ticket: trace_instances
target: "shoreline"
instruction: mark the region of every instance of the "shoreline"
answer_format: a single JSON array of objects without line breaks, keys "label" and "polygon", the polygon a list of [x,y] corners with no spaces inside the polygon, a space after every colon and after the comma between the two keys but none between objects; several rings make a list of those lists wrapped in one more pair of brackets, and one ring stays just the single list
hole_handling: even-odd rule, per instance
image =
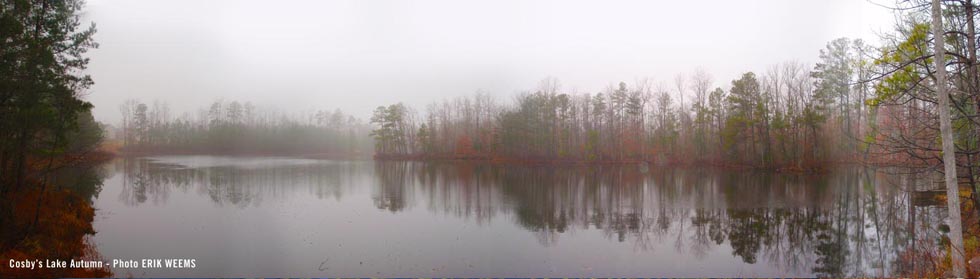
[{"label": "shoreline", "polygon": [[111,149],[101,148],[89,155],[91,162],[103,162],[116,158],[159,156],[222,156],[245,157],[289,157],[322,160],[361,160],[384,161],[405,161],[443,163],[483,163],[499,165],[558,166],[570,166],[579,167],[590,166],[633,165],[646,164],[651,167],[684,168],[712,168],[730,170],[744,170],[757,172],[803,174],[825,174],[835,167],[844,166],[890,167],[924,167],[919,165],[911,165],[907,162],[899,162],[857,158],[853,159],[832,160],[810,163],[803,166],[784,164],[777,164],[771,167],[759,166],[744,163],[722,162],[715,160],[686,161],[674,159],[648,160],[634,159],[612,160],[556,159],[540,159],[497,157],[486,155],[464,155],[460,156],[452,155],[404,155],[376,154],[370,155],[361,153],[353,154],[343,154],[324,152],[317,153],[303,152],[249,151],[224,151],[174,150],[126,150],[122,148]]}]

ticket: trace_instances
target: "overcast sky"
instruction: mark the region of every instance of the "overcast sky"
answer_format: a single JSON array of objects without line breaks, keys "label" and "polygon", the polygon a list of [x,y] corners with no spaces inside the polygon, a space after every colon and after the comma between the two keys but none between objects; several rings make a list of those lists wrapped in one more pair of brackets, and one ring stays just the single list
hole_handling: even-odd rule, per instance
[{"label": "overcast sky", "polygon": [[282,109],[340,109],[366,119],[375,106],[402,101],[422,111],[426,104],[483,90],[508,103],[517,92],[535,88],[541,79],[555,76],[568,91],[598,92],[610,84],[647,77],[671,86],[676,73],[689,74],[699,66],[713,75],[715,85],[728,89],[731,80],[746,71],[762,72],[770,65],[790,60],[813,63],[827,42],[838,37],[862,38],[873,43],[879,33],[889,30],[894,20],[890,11],[862,0],[796,1],[275,1],[177,1],[89,0],[85,17],[97,23],[99,49],[92,51],[89,72],[96,82],[86,97],[95,105],[94,114],[99,121],[115,123],[120,119],[119,104],[127,98],[167,102],[175,112],[189,111],[219,99],[249,101]]}]

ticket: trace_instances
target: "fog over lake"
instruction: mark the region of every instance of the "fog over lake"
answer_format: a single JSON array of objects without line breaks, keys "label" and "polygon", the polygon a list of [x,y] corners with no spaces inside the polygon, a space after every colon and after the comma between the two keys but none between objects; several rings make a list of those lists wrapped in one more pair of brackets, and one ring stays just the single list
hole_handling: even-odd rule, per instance
[{"label": "fog over lake", "polygon": [[264,1],[147,1],[89,0],[82,16],[97,23],[99,48],[92,50],[89,71],[96,83],[85,98],[95,104],[94,115],[98,121],[116,124],[122,119],[117,106],[128,98],[169,103],[177,117],[220,99],[246,101],[294,111],[338,108],[366,120],[375,107],[401,101],[420,110],[429,103],[482,90],[507,102],[518,92],[534,89],[543,78],[556,77],[568,91],[593,94],[621,81],[630,83],[648,77],[671,88],[676,74],[689,75],[699,67],[715,76],[715,85],[723,87],[746,71],[764,71],[773,64],[794,60],[810,64],[817,62],[817,52],[834,38],[845,37],[874,42],[895,24],[892,11],[868,1],[606,1],[599,3],[588,1],[282,1],[274,4]]}]

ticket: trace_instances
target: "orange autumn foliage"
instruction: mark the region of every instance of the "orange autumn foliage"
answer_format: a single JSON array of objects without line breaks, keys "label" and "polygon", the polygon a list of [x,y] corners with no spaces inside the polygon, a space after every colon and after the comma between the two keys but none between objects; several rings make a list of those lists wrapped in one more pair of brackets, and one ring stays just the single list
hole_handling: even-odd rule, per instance
[{"label": "orange autumn foliage", "polygon": [[[4,246],[0,256],[4,261],[34,259],[47,260],[101,260],[100,256],[89,239],[89,235],[94,234],[92,223],[95,213],[94,209],[87,200],[67,190],[50,190],[43,192],[35,187],[27,190],[8,193],[4,202],[10,202],[13,215],[9,220],[11,224],[4,224],[3,240]],[[21,269],[11,269],[7,263],[0,267],[0,277],[7,278],[103,277],[108,277],[112,275],[108,267],[93,269],[67,268]],[[42,198],[36,225],[32,226],[38,207],[39,198]]]}]

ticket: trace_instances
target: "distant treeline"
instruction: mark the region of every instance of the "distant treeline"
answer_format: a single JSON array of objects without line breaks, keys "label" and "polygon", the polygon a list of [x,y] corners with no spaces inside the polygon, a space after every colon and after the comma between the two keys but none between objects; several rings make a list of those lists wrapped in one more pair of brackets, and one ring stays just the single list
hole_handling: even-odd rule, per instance
[{"label": "distant treeline", "polygon": [[359,120],[338,110],[288,114],[272,109],[257,108],[249,102],[227,101],[217,101],[193,114],[186,113],[179,117],[172,117],[168,104],[157,102],[149,105],[133,100],[128,100],[119,107],[123,118],[116,137],[123,142],[122,151],[143,154],[211,154],[304,155],[330,157],[350,157],[371,152],[371,141],[368,135],[370,128]]},{"label": "distant treeline", "polygon": [[869,84],[857,82],[869,76],[869,63],[863,59],[871,49],[859,40],[838,39],[830,43],[820,55],[820,62],[812,67],[793,62],[772,66],[762,76],[748,71],[725,88],[715,88],[711,76],[700,69],[689,76],[677,75],[670,85],[654,85],[648,78],[629,84],[622,82],[595,93],[578,93],[565,91],[555,79],[545,79],[537,89],[519,94],[513,104],[500,104],[484,93],[430,105],[425,116],[419,117],[414,110],[401,104],[377,107],[372,118],[377,156],[383,158],[434,158],[542,161],[613,162],[636,161],[740,165],[765,168],[785,168],[808,169],[832,160],[849,159],[859,152],[858,140],[867,132],[868,108],[862,105],[869,96]]}]

